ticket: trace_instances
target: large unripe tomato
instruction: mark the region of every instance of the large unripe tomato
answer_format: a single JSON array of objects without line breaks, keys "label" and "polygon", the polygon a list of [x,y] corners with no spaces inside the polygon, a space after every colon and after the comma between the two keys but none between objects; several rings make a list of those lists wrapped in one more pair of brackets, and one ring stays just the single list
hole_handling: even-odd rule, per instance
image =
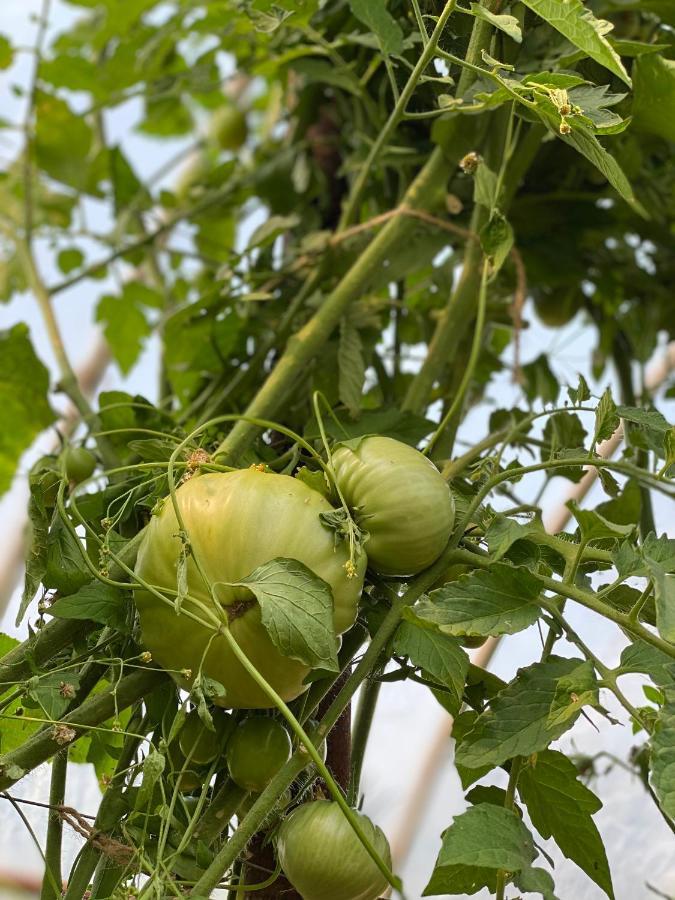
[{"label": "large unripe tomato", "polygon": [[447,544],[454,522],[454,502],[447,484],[433,463],[412,447],[388,437],[375,436],[364,438],[354,450],[346,446],[341,447],[332,455],[337,483],[358,524],[370,534],[365,546],[368,563],[376,572],[387,575],[412,575],[428,567],[437,559]]},{"label": "large unripe tomato", "polygon": [[[285,701],[295,698],[308,687],[303,682],[310,669],[299,661],[283,656],[275,647],[261,623],[260,607],[247,588],[226,586],[245,578],[260,566],[279,556],[300,561],[331,586],[334,602],[334,626],[339,635],[354,623],[363,580],[364,561],[356,574],[349,578],[345,565],[349,560],[347,546],[335,543],[333,532],[322,524],[318,514],[333,510],[325,498],[295,478],[249,469],[230,473],[195,476],[180,487],[176,496],[192,550],[186,566],[187,593],[223,617],[229,609],[231,634],[256,668]],[[184,614],[188,611],[205,618],[197,605],[186,597],[177,616],[172,601],[166,602],[146,590],[136,590],[135,598],[139,613],[143,642],[159,663],[172,672],[181,687],[188,687],[198,671],[224,685],[227,694],[215,702],[224,707],[264,708],[272,705],[263,690],[251,679],[222,636]],[[138,556],[136,574],[154,587],[176,591],[178,566],[182,547],[173,503],[168,497],[158,515],[152,518]],[[218,600],[214,600],[195,563],[197,559]],[[180,674],[181,670],[191,670],[187,678]]]},{"label": "large unripe tomato", "polygon": [[[282,824],[277,837],[278,860],[286,877],[305,900],[374,900],[387,890],[387,882],[351,827],[337,803],[331,801],[317,800],[298,807]],[[382,858],[390,865],[391,859],[389,845],[383,832],[364,815],[356,813],[363,831]]]},{"label": "large unripe tomato", "polygon": [[278,720],[258,716],[245,719],[236,729],[228,743],[226,755],[230,774],[234,782],[246,791],[262,792],[275,775],[290,758],[292,750],[291,740],[288,731]]}]

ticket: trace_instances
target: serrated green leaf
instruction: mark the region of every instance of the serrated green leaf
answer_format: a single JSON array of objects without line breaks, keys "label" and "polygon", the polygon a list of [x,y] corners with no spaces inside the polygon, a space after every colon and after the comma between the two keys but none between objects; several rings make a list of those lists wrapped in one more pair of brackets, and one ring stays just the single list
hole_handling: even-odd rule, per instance
[{"label": "serrated green leaf", "polygon": [[552,876],[545,870],[538,867],[530,867],[524,869],[514,877],[514,885],[524,892],[540,894],[544,900],[558,900],[554,892],[555,888],[554,882]]},{"label": "serrated green leaf", "polygon": [[107,625],[119,631],[127,631],[126,615],[129,603],[121,589],[96,581],[85,585],[71,595],[59,598],[51,605],[49,610],[50,614],[58,618],[84,620],[91,620],[98,623]]},{"label": "serrated green leaf", "polygon": [[576,405],[580,405],[592,397],[586,380],[582,374],[580,374],[577,389],[568,388],[568,394],[572,402]]},{"label": "serrated green leaf", "polygon": [[365,379],[366,364],[363,357],[362,344],[359,332],[347,319],[343,319],[340,326],[340,333],[338,349],[338,392],[340,401],[345,405],[352,416],[356,417],[360,411],[363,387]]},{"label": "serrated green leaf", "polygon": [[622,651],[619,667],[615,670],[618,675],[634,673],[642,673],[648,675],[658,687],[664,687],[675,685],[675,660],[657,648],[638,639],[637,639]]},{"label": "serrated green leaf", "polygon": [[448,697],[451,707],[448,711],[453,715],[457,714],[461,706],[463,692],[469,665],[469,660],[458,640],[433,628],[421,626],[412,617],[400,625],[396,633],[394,644],[395,652],[403,656],[407,656],[412,664],[421,669],[435,681],[448,688],[451,693]]},{"label": "serrated green leaf", "polygon": [[150,335],[152,328],[145,315],[141,306],[134,302],[131,297],[124,293],[120,296],[105,295],[100,298],[96,313],[96,320],[103,324],[105,336],[115,359],[123,373],[127,374],[138,360],[146,339]]},{"label": "serrated green leaf", "polygon": [[259,567],[246,578],[236,584],[248,588],[255,596],[261,608],[261,622],[275,646],[283,655],[299,660],[309,666],[338,671],[337,651],[338,643],[333,624],[333,598],[330,586],[297,560],[277,558]]},{"label": "serrated green leaf", "polygon": [[522,0],[526,5],[584,53],[606,68],[631,87],[631,81],[620,58],[605,36],[606,30],[605,23],[597,19],[581,0]]},{"label": "serrated green leaf", "polygon": [[600,810],[602,804],[593,792],[578,780],[577,768],[563,753],[551,750],[542,750],[522,769],[518,783],[518,793],[527,807],[532,824],[545,840],[552,837],[567,858],[573,860],[610,898],[614,897],[610,872],[602,839],[591,816]]},{"label": "serrated green leaf", "polygon": [[457,636],[466,635],[496,636],[502,634],[513,634],[533,624],[539,618],[540,608],[535,602],[541,593],[541,586],[537,578],[526,568],[513,566],[503,563],[496,563],[487,571],[478,571],[461,577],[432,592],[416,604],[413,611],[418,618],[435,625],[443,632]]},{"label": "serrated green leaf", "polygon": [[386,0],[349,0],[349,5],[355,17],[376,35],[385,54],[397,54],[401,52],[403,45],[403,34],[397,22],[386,8]]},{"label": "serrated green leaf", "polygon": [[650,760],[651,780],[654,791],[665,814],[671,821],[675,821],[675,687],[670,687],[665,690],[666,701],[658,713],[650,743],[651,749]]},{"label": "serrated green leaf", "polygon": [[618,540],[629,536],[636,529],[634,524],[623,525],[609,521],[595,510],[591,509],[581,509],[575,501],[571,500],[566,505],[572,513],[578,524],[581,532],[582,542],[586,543],[597,540],[612,539]]},{"label": "serrated green leaf", "polygon": [[73,594],[86,584],[91,581],[93,577],[84,560],[84,548],[80,542],[71,532],[57,514],[49,531],[47,551],[47,562],[43,579],[45,587],[54,589],[64,595]]},{"label": "serrated green leaf", "polygon": [[518,19],[514,16],[506,14],[497,14],[490,12],[487,8],[476,2],[471,2],[470,8],[473,15],[490,23],[492,26],[505,33],[518,43],[522,43],[522,33]]},{"label": "serrated green leaf", "polygon": [[0,428],[0,496],[6,491],[12,480],[20,457],[39,433],[54,422],[55,417],[48,403],[49,376],[47,370],[35,354],[29,336],[28,328],[21,323],[6,331],[0,331],[0,407],[3,413]]},{"label": "serrated green leaf", "polygon": [[42,708],[47,717],[52,720],[57,719],[64,715],[71,703],[79,686],[79,678],[77,673],[70,669],[61,673],[47,673],[30,679],[28,683],[28,693]]},{"label": "serrated green leaf", "polygon": [[607,388],[601,398],[596,409],[595,418],[595,430],[593,440],[593,446],[610,438],[619,426],[620,422],[616,405],[613,400],[610,389]]},{"label": "serrated green leaf", "polygon": [[441,848],[430,880],[422,896],[432,896],[438,894],[476,893],[484,885],[494,892],[497,869],[502,869],[512,873],[528,868],[535,857],[535,852],[531,834],[515,812],[486,803],[471,807],[455,818],[452,824],[443,834]]},{"label": "serrated green leaf", "polygon": [[[597,696],[594,686],[595,680],[589,672],[588,663],[579,659],[551,656],[548,661],[519,670],[516,678],[493,700],[489,709],[481,714],[473,727],[458,747],[456,755],[457,763],[472,769],[488,764],[496,766],[518,755],[527,756],[545,749],[552,741],[560,737],[574,722],[580,713],[579,698],[591,695],[594,702]],[[562,681],[565,687],[564,695],[559,689]]]}]

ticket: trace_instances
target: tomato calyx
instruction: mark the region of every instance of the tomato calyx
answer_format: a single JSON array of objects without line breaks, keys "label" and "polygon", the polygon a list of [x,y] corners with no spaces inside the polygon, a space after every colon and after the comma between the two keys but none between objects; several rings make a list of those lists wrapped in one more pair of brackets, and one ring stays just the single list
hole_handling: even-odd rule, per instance
[{"label": "tomato calyx", "polygon": [[228,624],[230,624],[243,616],[257,605],[257,600],[253,599],[245,600],[237,601],[229,605],[223,607],[228,619]]}]

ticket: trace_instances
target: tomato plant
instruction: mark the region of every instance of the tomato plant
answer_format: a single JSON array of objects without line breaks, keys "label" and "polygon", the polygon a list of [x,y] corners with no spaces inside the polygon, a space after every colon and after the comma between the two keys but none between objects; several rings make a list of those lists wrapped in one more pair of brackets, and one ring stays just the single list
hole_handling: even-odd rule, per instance
[{"label": "tomato plant", "polygon": [[[437,0],[222,0],[63,0],[0,7],[0,345],[0,486],[3,520],[0,596],[7,635],[0,635],[0,796],[14,853],[0,867],[32,866],[34,839],[41,843],[40,900],[231,896],[279,900],[471,895],[565,897],[667,895],[675,798],[674,422],[675,320],[675,15],[661,0]],[[440,769],[452,791],[442,804],[430,788]],[[34,780],[29,803],[22,781],[40,768],[51,784]]]}]

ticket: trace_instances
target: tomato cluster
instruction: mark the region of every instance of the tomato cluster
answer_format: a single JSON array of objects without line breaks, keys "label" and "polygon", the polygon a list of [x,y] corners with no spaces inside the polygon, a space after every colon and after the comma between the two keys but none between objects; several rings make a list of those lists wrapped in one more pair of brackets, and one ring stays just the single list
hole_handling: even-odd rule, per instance
[{"label": "tomato cluster", "polygon": [[[143,640],[157,661],[171,672],[182,687],[188,687],[199,672],[223,684],[226,693],[216,702],[227,708],[265,708],[271,705],[268,695],[245,669],[223,636],[215,632],[205,613],[227,614],[229,631],[252,664],[285,702],[305,691],[309,666],[279,652],[262,623],[260,608],[245,585],[236,585],[260,566],[277,557],[299,561],[330,586],[333,595],[335,632],[339,635],[354,623],[367,564],[379,574],[398,576],[415,574],[433,563],[446,546],[454,521],[454,504],[448,486],[432,462],[410,446],[387,437],[373,436],[337,448],[332,457],[336,487],[365,536],[365,550],[355,558],[347,542],[340,542],[321,517],[335,511],[327,498],[298,479],[253,468],[227,473],[211,473],[193,477],[176,490],[175,505],[169,497],[151,521],[137,560],[136,575],[149,587],[135,590]],[[178,614],[172,598],[177,594],[179,566],[186,589]]]}]

